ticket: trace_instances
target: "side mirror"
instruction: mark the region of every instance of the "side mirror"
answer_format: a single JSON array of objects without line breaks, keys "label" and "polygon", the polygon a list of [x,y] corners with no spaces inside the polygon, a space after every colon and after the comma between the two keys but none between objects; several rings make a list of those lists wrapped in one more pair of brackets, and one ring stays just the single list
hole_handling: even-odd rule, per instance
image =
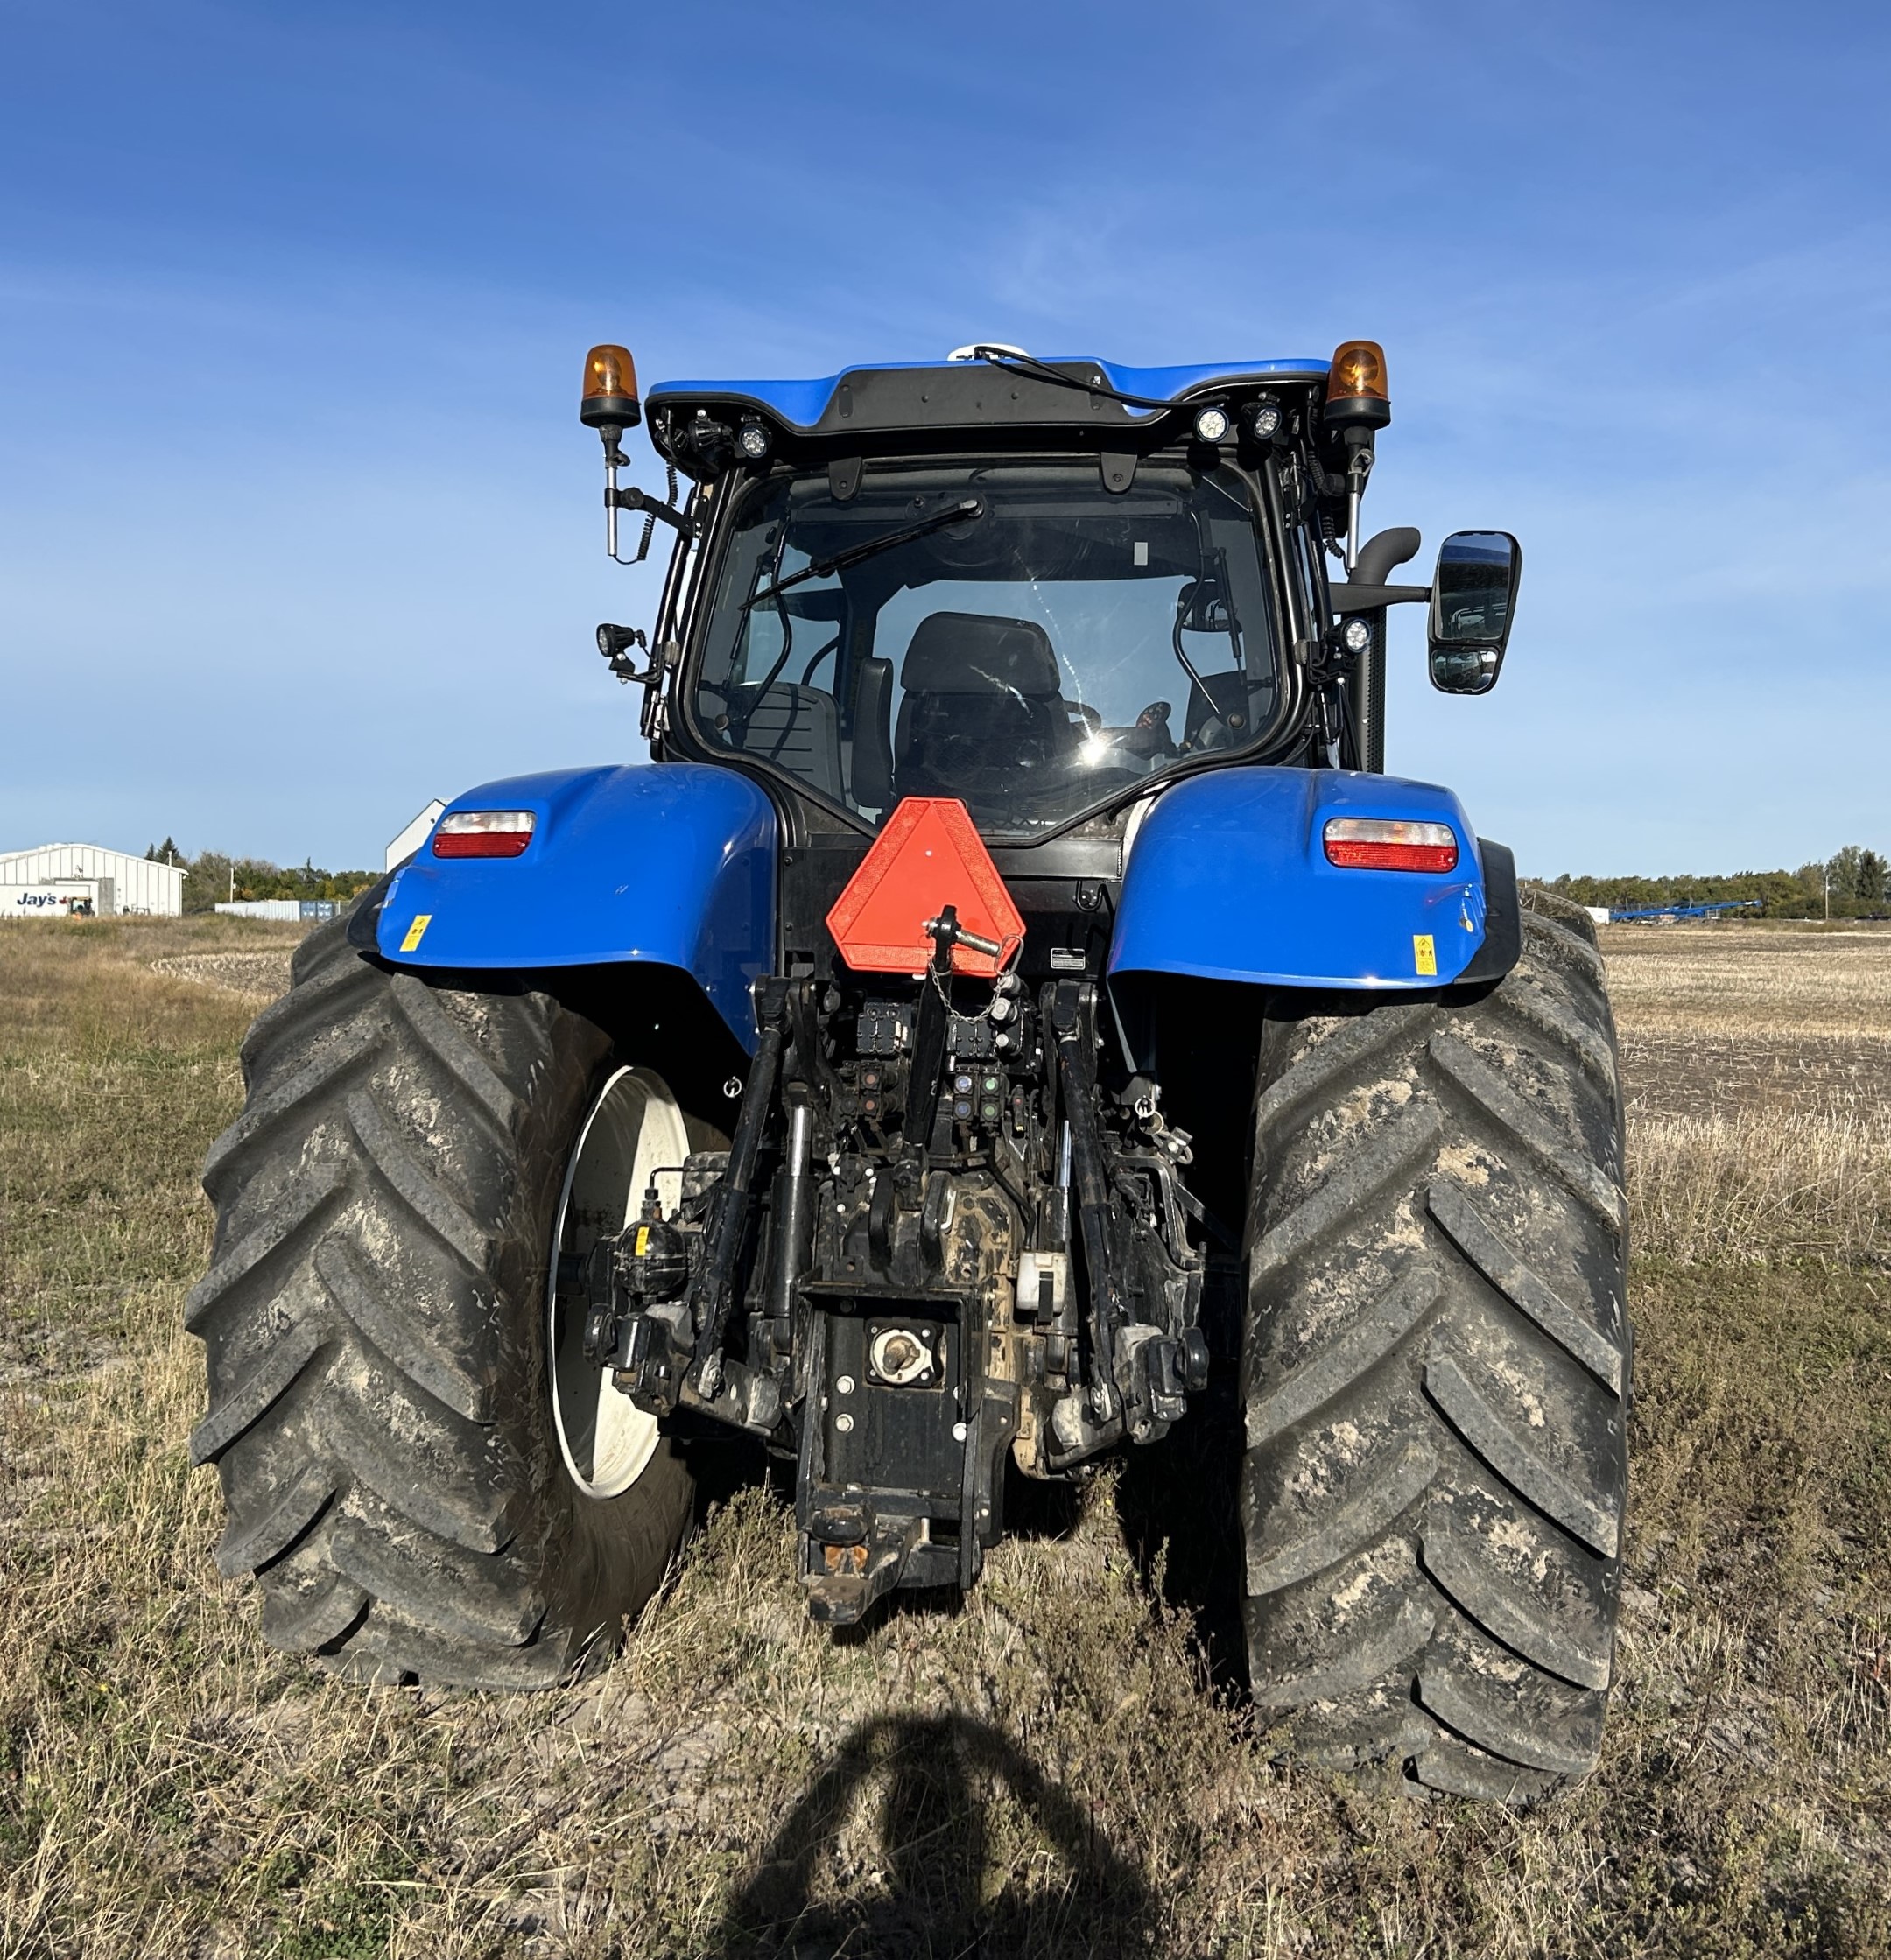
[{"label": "side mirror", "polygon": [[1432,685],[1443,692],[1473,695],[1487,692],[1496,683],[1508,642],[1521,574],[1522,551],[1516,538],[1503,532],[1459,532],[1448,537],[1440,548],[1433,586],[1429,627],[1429,667]]}]

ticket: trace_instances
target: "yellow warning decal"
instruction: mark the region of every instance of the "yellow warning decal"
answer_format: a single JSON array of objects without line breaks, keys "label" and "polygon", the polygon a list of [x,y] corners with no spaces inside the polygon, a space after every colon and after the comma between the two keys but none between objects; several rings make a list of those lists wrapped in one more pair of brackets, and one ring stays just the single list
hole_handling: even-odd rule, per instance
[{"label": "yellow warning decal", "polygon": [[650,1236],[650,1228],[646,1224],[638,1227],[635,1240],[634,1256],[642,1257],[646,1255]]},{"label": "yellow warning decal", "polygon": [[1416,973],[1421,976],[1435,976],[1438,972],[1434,938],[1432,935],[1413,935],[1412,943]]},{"label": "yellow warning decal", "polygon": [[418,949],[431,922],[432,914],[418,914],[412,920],[398,950],[404,953],[411,952]]}]

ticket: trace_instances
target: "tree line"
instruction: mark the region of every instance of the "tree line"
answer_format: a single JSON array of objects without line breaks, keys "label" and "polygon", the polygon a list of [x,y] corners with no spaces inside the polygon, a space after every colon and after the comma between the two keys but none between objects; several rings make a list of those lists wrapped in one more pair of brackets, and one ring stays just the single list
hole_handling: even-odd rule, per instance
[{"label": "tree line", "polygon": [[[1578,903],[1617,909],[1758,899],[1766,917],[1816,918],[1838,917],[1891,918],[1891,872],[1885,855],[1856,844],[1845,846],[1827,861],[1802,865],[1796,871],[1770,870],[1718,875],[1595,876],[1564,874],[1546,882]],[[312,865],[284,868],[266,860],[207,851],[189,858],[169,839],[147,849],[146,859],[183,866],[185,911],[203,912],[228,899],[353,899],[380,875],[370,869],[331,871]]]},{"label": "tree line", "polygon": [[1856,844],[1845,846],[1827,861],[1805,863],[1797,869],[1744,872],[1719,876],[1677,875],[1662,877],[1561,875],[1547,882],[1578,903],[1614,909],[1704,903],[1729,900],[1759,900],[1764,917],[1821,918],[1829,916],[1834,918],[1891,918],[1891,896],[1886,855]]},{"label": "tree line", "polygon": [[284,868],[266,860],[207,851],[188,858],[168,836],[162,844],[148,847],[146,860],[176,865],[184,868],[183,903],[186,913],[211,911],[217,903],[231,900],[285,899],[327,899],[347,902],[371,885],[381,874],[367,870],[329,871],[312,865]]}]

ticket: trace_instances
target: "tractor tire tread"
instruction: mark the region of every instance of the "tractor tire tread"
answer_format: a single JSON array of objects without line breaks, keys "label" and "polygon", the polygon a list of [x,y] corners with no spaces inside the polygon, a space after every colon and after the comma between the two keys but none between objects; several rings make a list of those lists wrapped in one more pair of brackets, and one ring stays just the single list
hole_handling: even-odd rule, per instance
[{"label": "tractor tire tread", "polygon": [[227,1577],[255,1573],[264,1592],[264,1637],[353,1678],[502,1688],[546,1687],[612,1640],[661,1582],[694,1511],[688,1465],[669,1444],[621,1499],[584,1500],[566,1474],[551,1428],[543,1334],[545,1252],[570,1139],[611,1054],[606,1036],[550,997],[502,981],[487,991],[394,971],[349,945],[341,919],[311,932],[292,961],[292,991],[260,1015],[244,1044],[247,1107],[212,1148],[205,1180],[219,1212],[212,1267],[188,1297],[186,1324],[206,1342],[210,1406],[191,1438],[193,1458],[216,1465],[229,1515],[216,1560]]},{"label": "tractor tire tread", "polygon": [[1532,1803],[1554,1792],[1560,1781],[1557,1777],[1525,1768],[1446,1739],[1434,1741],[1415,1758],[1412,1767],[1414,1781],[1430,1792],[1518,1807]]},{"label": "tractor tire tread", "polygon": [[1252,1253],[1251,1269],[1258,1276],[1269,1275],[1312,1253],[1352,1219],[1360,1208],[1431,1156],[1444,1121],[1437,1105],[1422,1105],[1410,1109],[1370,1137],[1350,1164],[1317,1189],[1269,1230]]},{"label": "tractor tire tread", "polygon": [[1245,1413],[1248,1447],[1255,1448],[1327,1406],[1381,1363],[1422,1325],[1441,1294],[1438,1275],[1427,1266],[1408,1268],[1353,1323],[1309,1358],[1285,1366],[1277,1380],[1249,1399]]},{"label": "tractor tire tread", "polygon": [[1571,1746],[1519,1724],[1509,1711],[1494,1705],[1466,1687],[1457,1671],[1443,1663],[1425,1666],[1417,1681],[1417,1698],[1430,1712],[1475,1748],[1520,1766],[1565,1777],[1581,1776],[1593,1760],[1599,1742],[1599,1723],[1592,1724],[1578,1746]]},{"label": "tractor tire tread", "polygon": [[1284,1543],[1271,1543],[1263,1536],[1256,1539],[1248,1573],[1248,1592],[1256,1598],[1328,1570],[1381,1535],[1425,1494],[1438,1469],[1435,1455],[1420,1441],[1408,1442],[1385,1472],[1326,1518],[1318,1528]]},{"label": "tractor tire tread", "polygon": [[319,1322],[306,1321],[296,1324],[198,1424],[188,1442],[188,1453],[193,1467],[215,1460],[292,1387],[327,1341],[327,1331]]},{"label": "tractor tire tread", "polygon": [[1272,1019],[1263,1036],[1248,1232],[1249,1299],[1241,1376],[1247,1442],[1241,1483],[1250,1686],[1297,1754],[1354,1766],[1399,1760],[1409,1787],[1511,1802],[1537,1801],[1593,1766],[1611,1678],[1626,1487],[1626,1215],[1617,1047],[1592,931],[1525,893],[1518,964],[1496,987],[1387,1008],[1347,1008]]},{"label": "tractor tire tread", "polygon": [[1409,1030],[1431,1024],[1435,1010],[1428,1004],[1388,1008],[1346,1022],[1332,1039],[1309,1050],[1262,1092],[1255,1115],[1259,1124],[1270,1128],[1300,1110],[1336,1081],[1353,1072]]},{"label": "tractor tire tread", "polygon": [[1255,1685],[1255,1698],[1267,1707],[1292,1710],[1367,1689],[1402,1664],[1414,1662],[1433,1636],[1436,1616],[1416,1600],[1407,1599],[1389,1621],[1366,1628],[1342,1653],[1297,1675],[1281,1675]]},{"label": "tractor tire tread", "polygon": [[291,1653],[312,1654],[341,1637],[362,1615],[369,1602],[364,1591],[334,1575],[305,1595],[273,1592],[265,1596],[262,1629],[271,1644]]},{"label": "tractor tire tread", "polygon": [[1490,1118],[1501,1125],[1515,1142],[1557,1177],[1605,1223],[1620,1233],[1626,1226],[1626,1198],[1619,1184],[1589,1158],[1571,1150],[1541,1114],[1532,1110],[1491,1064],[1464,1042],[1440,1032],[1429,1043],[1431,1056],[1445,1074]]},{"label": "tractor tire tread", "polygon": [[1609,1338],[1568,1303],[1528,1264],[1458,1184],[1446,1177],[1432,1181],[1426,1193],[1426,1209],[1487,1283],[1614,1394],[1622,1392],[1625,1366],[1623,1352]]},{"label": "tractor tire tread", "polygon": [[245,1522],[231,1514],[214,1559],[221,1575],[233,1578],[258,1571],[277,1561],[312,1528],[335,1494],[339,1479],[327,1464],[312,1461],[302,1465],[279,1491],[267,1493],[273,1500]]},{"label": "tractor tire tread", "polygon": [[1424,1383],[1428,1394],[1466,1444],[1522,1497],[1606,1559],[1616,1556],[1620,1548],[1620,1520],[1534,1451],[1473,1385],[1466,1370],[1450,1352],[1433,1352],[1425,1361]]}]

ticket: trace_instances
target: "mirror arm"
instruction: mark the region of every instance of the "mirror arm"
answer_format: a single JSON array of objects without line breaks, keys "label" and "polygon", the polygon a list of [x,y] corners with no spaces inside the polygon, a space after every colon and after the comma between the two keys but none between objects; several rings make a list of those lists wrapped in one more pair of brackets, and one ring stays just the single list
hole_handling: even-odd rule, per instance
[{"label": "mirror arm", "polygon": [[694,537],[699,532],[694,520],[666,502],[638,488],[617,488],[613,486],[608,493],[607,502],[608,508],[640,512],[660,520],[687,537]]},{"label": "mirror arm", "polygon": [[1360,537],[1360,510],[1367,481],[1374,463],[1374,432],[1372,426],[1354,424],[1342,431],[1347,464],[1345,474],[1347,500],[1347,517],[1344,562],[1350,580],[1354,572],[1363,541]]},{"label": "mirror arm", "polygon": [[1360,545],[1350,577],[1364,585],[1375,585],[1386,582],[1397,566],[1415,558],[1422,544],[1422,535],[1416,528],[1405,526],[1381,530]]},{"label": "mirror arm", "polygon": [[1369,585],[1355,581],[1332,585],[1329,588],[1334,615],[1343,616],[1402,603],[1429,602],[1433,594],[1431,586]]}]

